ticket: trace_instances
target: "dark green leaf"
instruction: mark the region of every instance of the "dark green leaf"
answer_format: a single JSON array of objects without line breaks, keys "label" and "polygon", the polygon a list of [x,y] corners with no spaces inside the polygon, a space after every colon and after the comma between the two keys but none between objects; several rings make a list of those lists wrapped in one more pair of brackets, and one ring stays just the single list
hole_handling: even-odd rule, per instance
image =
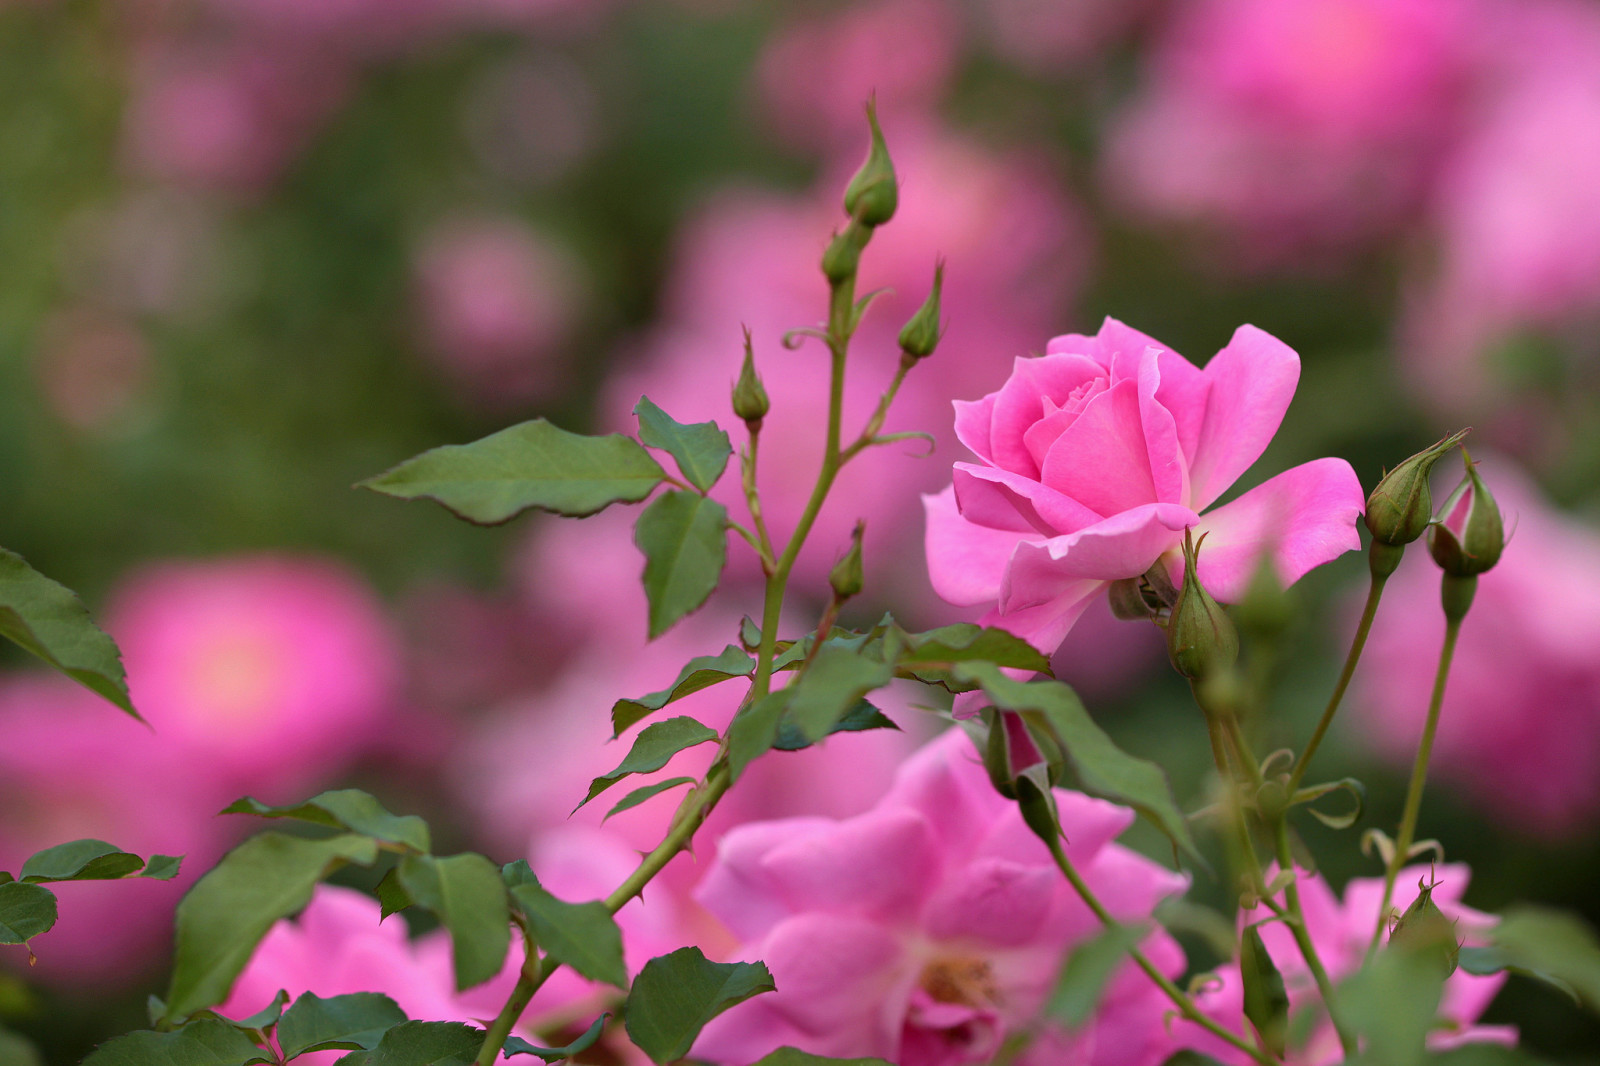
[{"label": "dark green leaf", "polygon": [[366,1066],[472,1066],[484,1039],[484,1031],[462,1023],[444,1022],[408,1021],[389,1029],[374,1049],[367,1054]]},{"label": "dark green leaf", "polygon": [[885,1060],[874,1058],[839,1059],[815,1055],[790,1047],[782,1047],[758,1060],[753,1066],[893,1066]]},{"label": "dark green leaf", "polygon": [[671,686],[635,699],[621,699],[614,704],[611,714],[615,735],[620,736],[627,728],[669,703],[731,678],[751,675],[754,669],[754,660],[735,645],[728,645],[720,655],[695,657],[687,663]]},{"label": "dark green leaf", "polygon": [[[847,713],[833,724],[829,734],[885,729],[899,730],[898,726],[867,700],[861,700]],[[780,721],[772,746],[775,750],[788,751],[802,750],[812,744],[788,715]]]},{"label": "dark green leaf", "polygon": [[639,734],[625,759],[612,771],[593,780],[586,798],[580,803],[579,808],[590,801],[623,778],[632,774],[653,772],[662,768],[680,751],[699,744],[718,739],[719,734],[691,718],[682,715],[650,726]]},{"label": "dark green leaf", "polygon": [[138,1031],[108,1040],[83,1060],[83,1066],[245,1066],[249,1063],[274,1061],[272,1057],[231,1024],[215,1019],[202,1019],[173,1032]]},{"label": "dark green leaf", "polygon": [[920,663],[934,662],[987,661],[997,666],[1050,674],[1050,660],[1025,640],[1001,629],[966,623],[960,623],[921,633],[905,635],[905,647],[897,657],[899,664],[913,669]]},{"label": "dark green leaf", "polygon": [[1281,1058],[1285,1050],[1289,1003],[1283,979],[1265,947],[1256,924],[1245,928],[1240,947],[1239,961],[1244,1001],[1244,1014],[1254,1027],[1264,1047],[1273,1054]]},{"label": "dark green leaf", "polygon": [[707,960],[698,948],[687,947],[649,960],[633,982],[624,1011],[627,1032],[634,1043],[658,1064],[672,1063],[686,1055],[704,1026],[717,1015],[740,1002],[775,988],[771,975],[763,963],[715,963]]},{"label": "dark green leaf", "polygon": [[377,843],[371,837],[347,834],[317,841],[270,832],[249,839],[229,853],[191,888],[177,907],[174,971],[167,998],[167,1020],[176,1020],[225,1000],[235,980],[261,940],[276,921],[296,913],[309,903],[315,884],[334,870],[350,862],[369,866],[378,857]]},{"label": "dark green leaf", "polygon": [[502,882],[509,888],[522,884],[537,883],[537,879],[526,860],[519,859],[504,865],[501,869]]},{"label": "dark green leaf", "polygon": [[81,602],[73,591],[32,569],[20,555],[0,547],[0,633],[72,679],[139,719],[128,693],[120,653],[113,640],[95,625]]},{"label": "dark green leaf", "polygon": [[1039,714],[1059,742],[1083,790],[1090,794],[1131,806],[1160,829],[1193,860],[1203,866],[1204,861],[1195,846],[1184,815],[1178,807],[1164,771],[1155,763],[1129,755],[1118,747],[1092,719],[1072,689],[1056,681],[1021,682],[1010,679],[989,663],[957,663],[953,672],[959,680],[977,682],[997,708]]},{"label": "dark green leaf", "polygon": [[777,738],[780,722],[794,690],[787,688],[771,692],[742,711],[730,725],[728,750],[730,782],[736,782],[750,763],[772,748]]},{"label": "dark green leaf", "polygon": [[155,854],[150,857],[143,872],[138,876],[159,880],[171,880],[177,877],[181,870],[183,856],[174,856]]},{"label": "dark green leaf", "polygon": [[680,424],[646,397],[642,397],[634,409],[639,421],[640,439],[645,445],[667,451],[673,457],[686,480],[704,492],[709,490],[721,476],[732,453],[729,436],[713,422]]},{"label": "dark green leaf", "polygon": [[143,868],[145,862],[136,855],[124,852],[109,843],[93,839],[81,839],[52,847],[36,853],[25,862],[17,880],[36,883],[76,880],[98,880],[121,879]]},{"label": "dark green leaf", "polygon": [[633,790],[629,793],[606,814],[602,821],[622,811],[635,807],[660,793],[685,784],[693,784],[696,779],[692,777],[677,777]]},{"label": "dark green leaf", "polygon": [[761,640],[761,633],[759,625],[747,615],[742,618],[739,633],[740,641],[746,650],[753,653],[759,648]]},{"label": "dark green leaf", "polygon": [[1443,973],[1434,960],[1421,953],[1385,950],[1380,952],[1341,986],[1338,1000],[1344,1021],[1365,1038],[1366,1060],[1372,1066],[1411,1066],[1422,1061],[1426,1036],[1432,1028],[1442,993]]},{"label": "dark green leaf", "polygon": [[431,850],[431,836],[426,822],[418,816],[397,816],[389,813],[371,794],[355,789],[325,791],[300,805],[278,806],[265,805],[250,797],[244,797],[223,809],[222,814],[242,813],[268,818],[289,818],[363,834],[423,852]]},{"label": "dark green leaf", "polygon": [[793,686],[794,694],[790,700],[785,717],[808,743],[813,743],[832,732],[836,724],[870,692],[887,684],[893,679],[893,669],[888,665],[874,660],[846,647],[829,643],[824,644]]},{"label": "dark green leaf", "polygon": [[642,512],[635,526],[634,541],[647,559],[642,580],[649,604],[649,637],[655,638],[702,605],[716,587],[726,559],[727,510],[720,503],[692,492],[673,491],[662,494]]},{"label": "dark green leaf", "polygon": [[541,418],[507,428],[470,444],[446,446],[427,451],[357,486],[403,499],[431,498],[467,521],[488,525],[505,522],[528,508],[539,508],[575,518],[596,513],[612,503],[642,501],[665,477],[665,472],[638,443],[622,435],[586,436],[563,431]]},{"label": "dark green leaf", "polygon": [[537,1056],[547,1062],[552,1062],[571,1058],[588,1049],[598,1042],[610,1015],[606,1013],[599,1018],[583,1034],[568,1044],[558,1048],[545,1048],[534,1045],[518,1037],[508,1037],[503,1046],[503,1054],[508,1058],[516,1054],[529,1054]]},{"label": "dark green leaf", "polygon": [[[246,1030],[259,1035],[265,1030],[276,1025],[291,998],[286,990],[280,989],[271,1002],[265,1007],[251,1015],[240,1019],[233,1019],[219,1014],[215,1015],[240,1030]],[[155,1003],[151,1012],[152,1017],[159,1019],[164,1011],[164,1006],[157,998],[152,996]]]},{"label": "dark green leaf", "polygon": [[603,903],[596,901],[574,904],[557,899],[533,879],[511,887],[511,894],[528,920],[539,946],[552,957],[590,979],[626,988],[628,984],[627,969],[623,959],[621,933],[612,916]]},{"label": "dark green leaf", "polygon": [[398,865],[385,873],[376,886],[375,891],[380,904],[380,921],[415,904],[415,900],[401,882]]},{"label": "dark green leaf", "polygon": [[1162,1066],[1224,1066],[1217,1059],[1189,1049],[1182,1049],[1163,1061]]},{"label": "dark green leaf", "polygon": [[1425,1061],[1432,1066],[1554,1066],[1550,1061],[1521,1048],[1487,1043],[1470,1043],[1450,1050],[1428,1054]]},{"label": "dark green leaf", "polygon": [[0,1062],[10,1066],[44,1066],[44,1060],[32,1043],[21,1036],[0,1028]]},{"label": "dark green leaf", "polygon": [[57,900],[53,893],[37,885],[16,881],[0,883],[0,944],[21,944],[51,928],[57,920]]},{"label": "dark green leaf", "polygon": [[276,1033],[279,1045],[285,1057],[290,1058],[312,1051],[336,1048],[373,1050],[388,1030],[406,1021],[406,1015],[392,999],[379,993],[363,992],[322,998],[308,992],[301,995],[283,1016]]},{"label": "dark green leaf", "polygon": [[1046,1008],[1047,1013],[1072,1029],[1081,1026],[1094,1012],[1104,991],[1120,965],[1148,931],[1145,927],[1118,924],[1109,926],[1075,948],[1070,955]]},{"label": "dark green leaf", "polygon": [[[1592,928],[1575,914],[1535,905],[1520,905],[1508,910],[1492,932],[1492,948],[1499,953],[1506,969],[1550,982],[1574,995],[1592,1011],[1600,1011],[1600,945]],[[1467,952],[1464,948],[1461,963],[1467,965]]]},{"label": "dark green leaf", "polygon": [[471,852],[442,857],[427,855],[406,855],[398,866],[400,882],[413,900],[436,914],[451,934],[457,991],[480,984],[496,975],[504,964],[510,941],[509,914],[505,888],[498,868],[484,856]]}]

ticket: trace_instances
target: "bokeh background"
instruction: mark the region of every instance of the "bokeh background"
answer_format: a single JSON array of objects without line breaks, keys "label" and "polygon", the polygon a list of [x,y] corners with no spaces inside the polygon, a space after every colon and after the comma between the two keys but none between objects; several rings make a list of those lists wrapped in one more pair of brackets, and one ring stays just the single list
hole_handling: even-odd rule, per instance
[{"label": "bokeh background", "polygon": [[[816,260],[841,216],[837,195],[866,146],[862,102],[873,91],[903,183],[901,213],[868,249],[865,284],[892,286],[862,331],[850,404],[863,418],[894,368],[894,336],[946,256],[947,340],[910,380],[888,428],[932,432],[938,448],[876,449],[846,478],[802,568],[789,627],[814,625],[825,573],[858,513],[868,517],[866,619],[888,606],[917,626],[961,618],[931,595],[921,568],[921,492],[942,488],[957,457],[948,403],[997,388],[1016,357],[1115,315],[1201,362],[1250,321],[1301,352],[1304,376],[1282,432],[1246,484],[1320,454],[1349,457],[1369,488],[1387,466],[1463,424],[1515,532],[1463,636],[1421,831],[1475,870],[1467,901],[1486,910],[1523,898],[1600,912],[1600,5],[1588,0],[407,0],[0,0],[0,542],[80,593],[125,649],[132,692],[154,732],[12,654],[0,676],[0,868],[13,869],[35,849],[84,835],[190,857],[178,884],[61,885],[63,922],[25,951],[0,953],[0,1028],[27,1036],[47,1063],[73,1063],[105,1035],[143,1025],[145,995],[161,988],[176,895],[250,826],[211,813],[245,792],[276,803],[351,784],[432,821],[442,849],[625,867],[670,810],[567,819],[587,780],[621,755],[603,747],[611,701],[666,686],[686,657],[718,652],[758,601],[741,545],[711,606],[649,646],[626,511],[574,524],[530,517],[487,531],[350,487],[412,454],[541,415],[578,431],[628,430],[641,392],[682,420],[722,419],[746,324],[774,402],[762,463],[770,516],[795,515],[814,450],[822,356],[779,339],[825,313]],[[1367,825],[1393,829],[1441,629],[1430,567],[1416,551],[1387,598],[1370,653],[1320,770],[1368,783]],[[1200,802],[1207,754],[1199,723],[1153,632],[1099,612],[1080,622],[1057,664],[1126,747],[1164,762],[1185,801]],[[771,756],[719,823],[784,814],[850,815],[870,805],[905,752],[939,725],[904,693],[890,710],[906,733],[835,738],[822,752]],[[1366,568],[1354,554],[1300,583],[1267,745],[1303,743],[1352,629]],[[1600,1027],[1553,994],[1512,981],[1487,1018],[1521,1025],[1528,1044],[1564,1062],[1599,1062]],[[1307,832],[1333,882],[1379,871],[1350,833]],[[684,708],[716,725],[734,709],[715,691]]]}]

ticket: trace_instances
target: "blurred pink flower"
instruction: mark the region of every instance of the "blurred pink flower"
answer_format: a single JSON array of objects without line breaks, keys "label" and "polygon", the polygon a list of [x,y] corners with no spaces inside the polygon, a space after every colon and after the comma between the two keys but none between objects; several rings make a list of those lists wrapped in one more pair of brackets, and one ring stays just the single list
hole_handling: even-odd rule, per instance
[{"label": "blurred pink flower", "polygon": [[[1359,878],[1348,882],[1341,902],[1318,874],[1297,871],[1307,928],[1330,978],[1337,983],[1359,969],[1377,924],[1383,889],[1383,878]],[[1505,974],[1481,977],[1459,969],[1446,981],[1439,1016],[1455,1024],[1455,1031],[1437,1031],[1429,1035],[1429,1047],[1440,1051],[1467,1042],[1516,1043],[1514,1027],[1474,1025],[1504,982]],[[1496,918],[1460,904],[1471,875],[1464,863],[1430,867],[1417,864],[1400,870],[1391,904],[1398,915],[1420,895],[1419,883],[1438,882],[1431,897],[1445,916],[1454,921],[1457,938],[1472,947],[1482,945]],[[1264,946],[1283,976],[1293,1012],[1319,1001],[1315,983],[1289,930],[1280,922],[1268,922],[1259,927]],[[1244,1027],[1242,988],[1236,963],[1217,970],[1219,982],[1196,996],[1201,1009],[1236,1031]],[[1296,1066],[1321,1066],[1344,1061],[1336,1034],[1324,1016],[1303,1049],[1288,1058]],[[1226,1063],[1247,1066],[1251,1059],[1182,1019],[1173,1021],[1173,1037],[1179,1045],[1198,1049]],[[1253,922],[1267,916],[1264,911],[1247,918]]]},{"label": "blurred pink flower", "polygon": [[[1593,653],[1600,641],[1600,532],[1555,510],[1506,461],[1489,458],[1479,469],[1504,514],[1510,541],[1498,565],[1480,577],[1474,604],[1464,620],[1447,685],[1429,778],[1468,799],[1510,831],[1571,839],[1593,828],[1600,817],[1600,665]],[[1410,765],[1425,718],[1444,629],[1439,597],[1440,573],[1425,551],[1413,549],[1389,583],[1357,677],[1353,709],[1360,726],[1347,736],[1399,765]]]},{"label": "blurred pink flower", "polygon": [[1199,558],[1200,581],[1219,600],[1238,599],[1264,551],[1269,551],[1285,583],[1359,545],[1355,524],[1365,497],[1349,463],[1332,458],[1306,463],[1275,476],[1226,505],[1200,515],[1254,463],[1277,431],[1299,378],[1299,358],[1286,344],[1247,325],[1201,370],[1157,341],[1108,318],[1097,336],[1067,335],[1051,340],[1044,357],[1019,359],[1004,387],[976,402],[956,401],[956,433],[980,461],[955,463],[952,487],[925,499],[928,515],[927,554],[930,578],[940,595],[960,605],[996,604],[982,622],[1007,628],[1052,653],[1089,603],[1113,580],[1139,577],[1160,560],[1176,580],[1185,528],[1207,539]]},{"label": "blurred pink flower", "polygon": [[969,5],[973,15],[984,24],[995,49],[1010,60],[1035,72],[1060,78],[1082,77],[1085,69],[1096,72],[1116,39],[1128,31],[1155,6],[1153,0],[980,0]]},{"label": "blurred pink flower", "polygon": [[477,404],[503,408],[560,395],[568,373],[559,360],[574,326],[581,289],[576,265],[567,252],[515,217],[488,217],[452,219],[438,225],[421,240],[415,267],[429,354],[461,393]]},{"label": "blurred pink flower", "polygon": [[[850,820],[795,818],[740,826],[726,836],[697,895],[744,942],[741,957],[765,961],[779,989],[738,1005],[708,1025],[694,1054],[720,1063],[746,1063],[785,1044],[830,1056],[880,1056],[905,1066],[988,1062],[1005,1038],[1034,1021],[1070,947],[1099,931],[1100,924],[1059,874],[1043,845],[1024,825],[1015,805],[995,794],[967,736],[952,730],[904,764],[889,795],[870,811]],[[1146,916],[1160,899],[1185,888],[1188,880],[1111,842],[1134,818],[1131,811],[1075,793],[1057,791],[1069,854],[1088,883],[1119,919]],[[1160,1063],[1168,1049],[1161,1018],[1171,1004],[1130,961],[1093,1022],[1078,1034],[1048,1029],[1017,1061],[1044,1065],[1093,1052],[1101,1065]],[[1159,931],[1144,944],[1160,968],[1172,975],[1182,970],[1182,952]]]},{"label": "blurred pink flower", "polygon": [[79,307],[60,313],[45,325],[34,365],[44,397],[57,417],[78,430],[101,432],[110,430],[127,420],[148,387],[152,360],[142,332],[124,316],[104,313],[90,307]]}]

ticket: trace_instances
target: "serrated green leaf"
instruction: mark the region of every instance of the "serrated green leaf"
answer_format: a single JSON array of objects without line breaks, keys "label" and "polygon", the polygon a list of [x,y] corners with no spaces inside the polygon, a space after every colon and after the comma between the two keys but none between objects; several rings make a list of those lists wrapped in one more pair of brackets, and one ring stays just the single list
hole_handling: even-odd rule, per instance
[{"label": "serrated green leaf", "polygon": [[753,1066],[893,1066],[885,1060],[873,1058],[840,1059],[815,1055],[786,1046],[768,1054],[756,1062]]},{"label": "serrated green leaf", "polygon": [[610,1014],[606,1013],[601,1015],[583,1034],[568,1044],[558,1048],[547,1048],[534,1045],[527,1041],[515,1036],[509,1037],[503,1045],[503,1054],[508,1058],[517,1054],[528,1054],[537,1056],[547,1062],[552,1062],[572,1058],[596,1044],[600,1038]]},{"label": "serrated green leaf", "polygon": [[730,725],[728,751],[730,783],[736,782],[750,763],[772,748],[777,738],[781,720],[793,694],[792,687],[771,692],[740,712]]},{"label": "serrated green leaf", "polygon": [[602,822],[614,815],[637,806],[660,793],[687,784],[693,784],[696,779],[692,777],[678,777],[639,788],[630,792],[603,817]]},{"label": "serrated green leaf", "polygon": [[750,676],[755,666],[754,660],[735,645],[730,644],[718,656],[702,656],[691,659],[682,669],[670,687],[635,699],[621,699],[614,704],[611,714],[615,736],[619,737],[626,729],[667,704],[731,678]]},{"label": "serrated green leaf", "polygon": [[173,1032],[138,1031],[119,1036],[105,1042],[83,1060],[83,1066],[246,1066],[250,1063],[271,1062],[273,1058],[232,1025],[216,1019],[202,1019]]},{"label": "serrated green leaf", "polygon": [[400,882],[414,901],[437,914],[451,935],[457,992],[480,984],[496,975],[504,964],[510,941],[510,921],[505,889],[499,869],[484,856],[471,852],[442,857],[427,855],[406,855],[398,866]]},{"label": "serrated green leaf", "polygon": [[[861,700],[842,717],[834,723],[828,735],[884,729],[899,731],[899,727],[876,707],[866,700]],[[813,742],[806,738],[796,723],[788,716],[784,716],[779,723],[776,735],[771,745],[773,749],[783,751],[796,751],[809,747]]]},{"label": "serrated green leaf", "polygon": [[222,810],[221,814],[246,814],[267,818],[289,818],[371,836],[383,841],[397,844],[425,853],[431,849],[431,835],[426,821],[414,815],[398,816],[391,814],[370,794],[357,789],[328,790],[300,804],[283,806],[265,805],[247,795]]},{"label": "serrated green leaf", "polygon": [[865,656],[845,646],[829,643],[820,648],[809,666],[792,686],[794,690],[784,717],[808,743],[813,743],[832,732],[836,724],[858,705],[868,693],[886,685],[893,679],[893,667]]},{"label": "serrated green leaf", "polygon": [[17,880],[36,883],[78,880],[98,880],[121,879],[143,868],[144,862],[139,856],[125,852],[111,844],[95,839],[80,839],[45,849],[36,853],[25,862]]},{"label": "serrated green leaf", "polygon": [[559,899],[547,891],[530,875],[510,889],[511,895],[529,922],[539,946],[552,957],[589,979],[624,988],[628,985],[627,969],[623,958],[621,933],[614,919],[603,903],[595,901],[574,904]]},{"label": "serrated green leaf", "polygon": [[330,1049],[375,1049],[386,1031],[407,1021],[406,1015],[390,997],[374,992],[362,992],[323,998],[308,992],[301,995],[283,1016],[277,1027],[277,1041],[286,1059],[312,1051]]},{"label": "serrated green leaf", "polygon": [[1241,941],[1239,958],[1244,1013],[1255,1029],[1264,1047],[1280,1059],[1285,1051],[1289,1003],[1283,979],[1266,949],[1256,924],[1245,927]]},{"label": "serrated green leaf", "polygon": [[191,888],[177,907],[174,969],[167,999],[166,1020],[175,1020],[226,1000],[234,981],[274,922],[298,912],[309,902],[315,885],[332,871],[350,862],[370,866],[378,855],[377,842],[370,837],[349,834],[316,841],[268,831],[237,846]]},{"label": "serrated green leaf", "polygon": [[586,798],[579,804],[580,808],[623,778],[633,774],[653,772],[662,768],[679,752],[687,748],[718,739],[719,733],[686,716],[679,716],[647,727],[637,736],[629,753],[615,769],[593,780]]},{"label": "serrated green leaf", "polygon": [[386,872],[375,887],[375,893],[380,903],[380,921],[413,905],[416,901],[402,883],[400,879],[398,865]]},{"label": "serrated green leaf", "polygon": [[[214,1014],[237,1029],[258,1033],[277,1024],[291,998],[287,990],[280,989],[268,1005],[255,1013],[240,1019],[233,1019],[216,1012],[201,1012]],[[164,1006],[157,997],[152,996],[151,1019],[159,1019],[164,1011]]]},{"label": "serrated green leaf", "polygon": [[462,1023],[446,1022],[408,1021],[389,1029],[374,1049],[366,1053],[366,1066],[472,1066],[483,1041],[484,1031]]},{"label": "serrated green leaf", "polygon": [[92,621],[81,601],[73,591],[32,569],[20,555],[0,547],[0,633],[62,673],[115,705],[137,719],[141,718],[130,700],[120,653],[114,641]]},{"label": "serrated green leaf", "polygon": [[685,479],[703,492],[709,490],[721,476],[732,453],[729,435],[713,422],[680,424],[646,397],[642,397],[634,409],[639,421],[640,439],[643,444],[666,451],[672,455]]},{"label": "serrated green leaf", "polygon": [[51,928],[57,920],[57,901],[54,894],[38,885],[17,881],[0,883],[0,944],[22,944]]},{"label": "serrated green leaf", "polygon": [[647,558],[642,580],[648,601],[649,636],[653,639],[702,605],[716,587],[726,560],[727,511],[720,503],[692,492],[673,491],[662,494],[642,512],[634,528],[634,542]]},{"label": "serrated green leaf", "polygon": [[1202,867],[1205,863],[1194,843],[1186,819],[1175,800],[1165,773],[1157,764],[1123,752],[1091,718],[1072,688],[1055,681],[1016,682],[988,663],[957,663],[952,671],[959,680],[975,682],[996,706],[1006,710],[1035,713],[1058,740],[1084,792],[1133,807]]},{"label": "serrated green leaf", "polygon": [[986,661],[1000,667],[1026,670],[1037,673],[1051,674],[1049,659],[1025,640],[1001,629],[968,623],[959,623],[924,632],[904,635],[905,645],[896,658],[898,663],[909,668],[928,662]]},{"label": "serrated green leaf", "polygon": [[572,517],[591,515],[614,503],[631,503],[644,499],[667,475],[638,443],[622,435],[586,436],[565,431],[540,418],[507,428],[470,444],[445,446],[427,451],[357,486],[402,499],[430,498],[470,522],[487,525],[500,524],[533,507]]},{"label": "serrated green leaf", "polygon": [[1114,924],[1105,928],[1073,949],[1047,1004],[1046,1013],[1070,1028],[1078,1028],[1093,1014],[1104,992],[1120,965],[1148,931],[1145,926]]},{"label": "serrated green leaf", "polygon": [[153,854],[146,864],[145,868],[138,876],[151,879],[167,881],[176,878],[181,871],[181,867],[184,856],[174,856],[158,854]]},{"label": "serrated green leaf", "polygon": [[753,996],[776,989],[771,974],[763,963],[713,963],[698,948],[687,947],[648,961],[632,984],[624,1010],[626,1029],[633,1042],[657,1064],[671,1063],[687,1055],[704,1026],[721,1012]]},{"label": "serrated green leaf", "polygon": [[[1600,1012],[1600,941],[1592,928],[1578,915],[1547,907],[1525,904],[1509,908],[1491,934],[1493,949],[1499,953],[1505,968],[1552,983],[1574,995],[1591,1011]],[[1462,963],[1467,963],[1465,948]]]}]

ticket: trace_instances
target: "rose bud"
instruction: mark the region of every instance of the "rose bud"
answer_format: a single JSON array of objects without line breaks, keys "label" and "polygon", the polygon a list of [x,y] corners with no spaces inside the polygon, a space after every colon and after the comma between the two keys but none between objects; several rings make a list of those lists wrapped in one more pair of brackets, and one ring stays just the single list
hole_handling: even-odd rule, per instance
[{"label": "rose bud", "polygon": [[1399,564],[1400,552],[1381,549],[1375,545],[1401,547],[1414,541],[1424,532],[1432,518],[1432,503],[1428,481],[1434,463],[1464,438],[1468,430],[1462,430],[1440,441],[1405,460],[1384,476],[1367,499],[1364,520],[1373,537],[1372,563],[1374,571],[1387,578]]},{"label": "rose bud", "polygon": [[864,521],[858,520],[854,528],[851,545],[846,554],[836,562],[829,574],[829,583],[836,601],[841,603],[858,594],[863,586],[862,542],[864,531]]},{"label": "rose bud", "polygon": [[903,355],[914,361],[925,358],[933,353],[942,335],[940,308],[944,262],[941,257],[936,263],[932,288],[924,304],[906,324],[899,334],[898,342]]},{"label": "rose bud", "polygon": [[1390,934],[1389,943],[1392,948],[1413,952],[1421,956],[1437,961],[1445,978],[1453,974],[1458,966],[1460,945],[1456,938],[1455,925],[1432,900],[1432,892],[1438,883],[1419,882],[1420,894],[1398,919]]},{"label": "rose bud", "polygon": [[1439,520],[1429,530],[1429,549],[1435,561],[1446,574],[1455,577],[1473,577],[1490,569],[1498,562],[1504,547],[1504,528],[1499,508],[1478,475],[1474,464],[1463,448],[1466,473],[1464,479],[1445,502]]},{"label": "rose bud", "polygon": [[1185,571],[1182,585],[1167,628],[1169,657],[1175,669],[1182,675],[1194,681],[1203,681],[1229,670],[1238,658],[1239,648],[1235,627],[1221,606],[1200,584],[1197,574],[1198,547],[1187,532],[1184,543]]},{"label": "rose bud", "polygon": [[750,331],[747,327],[744,332],[744,359],[739,376],[732,392],[732,407],[735,415],[757,430],[760,422],[770,410],[770,400],[755,369]]},{"label": "rose bud", "polygon": [[845,211],[855,220],[867,227],[876,227],[888,222],[894,214],[898,205],[898,190],[896,176],[876,114],[875,102],[869,101],[867,105],[867,115],[871,131],[871,144],[867,158],[848,185],[844,197]]}]

